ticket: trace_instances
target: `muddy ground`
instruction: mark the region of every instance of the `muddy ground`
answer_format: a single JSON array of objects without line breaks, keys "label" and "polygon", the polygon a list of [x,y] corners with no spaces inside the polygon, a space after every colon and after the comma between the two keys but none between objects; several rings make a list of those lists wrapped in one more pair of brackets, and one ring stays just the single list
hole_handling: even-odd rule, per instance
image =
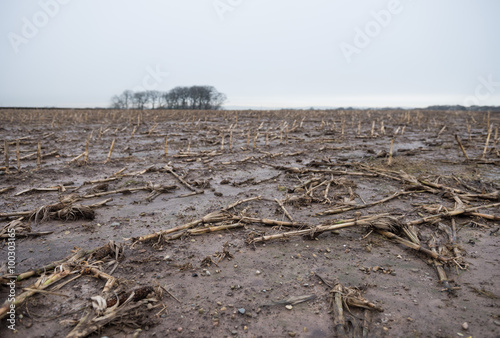
[{"label": "muddy ground", "polygon": [[[10,292],[7,283],[21,273],[40,268],[74,254],[78,249],[91,250],[113,242],[123,248],[123,254],[98,257],[95,252],[75,262],[57,267],[69,270],[69,275],[16,305],[14,333],[5,318],[1,322],[0,337],[63,337],[69,334],[86,313],[91,313],[90,296],[110,296],[149,285],[157,290],[142,301],[128,303],[138,306],[89,334],[95,337],[331,337],[341,333],[331,299],[335,283],[361,290],[363,296],[384,312],[344,307],[345,329],[349,336],[362,336],[363,324],[368,337],[500,337],[500,205],[470,211],[466,209],[500,202],[499,115],[467,112],[403,111],[284,111],[220,112],[57,110],[0,110],[0,148],[3,160],[7,143],[8,167],[0,168],[0,217],[4,237],[0,252],[3,283],[0,290],[2,304]],[[366,216],[386,214],[405,224],[438,213],[444,216],[414,225],[422,247],[431,249],[433,237],[448,280],[440,282],[434,258],[385,238],[372,223],[360,223],[343,229],[261,241],[260,237],[362,219]],[[43,219],[41,207],[55,204],[72,195],[71,205],[90,205],[112,198],[104,205],[93,208],[94,219],[78,219],[79,213]],[[175,232],[146,241],[140,237],[179,226],[224,209],[223,217],[199,222],[191,230],[226,225],[235,227],[214,232]],[[15,290],[18,299],[23,291],[43,288],[36,282],[59,273],[50,268],[17,282]],[[15,272],[7,271],[7,228],[16,227]],[[89,266],[110,274],[118,281],[104,294],[105,280],[89,270]],[[353,209],[327,215],[317,214],[335,208]],[[307,296],[312,299],[295,304],[289,297]],[[403,192],[395,198],[369,206],[398,192]],[[469,161],[459,147],[455,135],[459,136]],[[456,216],[446,215],[461,208],[467,211]],[[260,219],[280,221],[266,226]],[[391,232],[408,239],[402,232],[390,228]],[[25,190],[52,187],[53,191]],[[228,209],[232,203],[251,199]],[[456,229],[456,243],[449,235]],[[114,149],[106,163],[114,139]]]}]

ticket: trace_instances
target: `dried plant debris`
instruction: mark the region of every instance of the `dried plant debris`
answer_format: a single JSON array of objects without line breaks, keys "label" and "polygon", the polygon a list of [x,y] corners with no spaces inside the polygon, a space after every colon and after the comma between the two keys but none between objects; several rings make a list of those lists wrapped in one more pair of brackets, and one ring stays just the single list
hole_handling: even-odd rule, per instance
[{"label": "dried plant debris", "polygon": [[[147,335],[202,335],[197,328],[209,335],[271,335],[306,336],[422,336],[463,334],[482,336],[494,331],[498,317],[486,312],[498,299],[494,250],[499,233],[500,184],[498,180],[499,150],[499,115],[466,111],[441,113],[422,110],[396,110],[260,111],[256,112],[131,110],[69,111],[0,110],[4,139],[0,144],[5,160],[1,191],[0,236],[7,245],[10,233],[15,232],[18,263],[27,272],[9,271],[7,264],[0,265],[0,282],[16,281],[15,309],[19,311],[19,334],[30,336],[41,330],[47,334],[80,337],[91,335]],[[445,308],[450,317],[460,316],[461,301],[467,301],[467,324],[438,327],[431,319],[446,300],[456,304]],[[309,269],[339,278],[336,282],[306,280]],[[96,212],[112,198],[91,204],[80,202],[117,194],[116,202]],[[42,311],[49,326],[42,327],[31,314]],[[179,300],[159,285],[159,281],[179,290]],[[419,308],[418,318],[404,302],[410,298]],[[0,307],[0,317],[5,317],[11,305],[7,300]],[[162,298],[161,289],[178,302],[174,306]],[[118,226],[106,226],[115,219],[127,219]],[[72,327],[57,327],[56,317]],[[469,264],[476,269],[474,277],[467,271]],[[66,229],[66,221],[80,221]],[[50,235],[38,241],[31,236]],[[96,248],[79,249],[90,243]],[[50,250],[50,260],[41,257]],[[318,293],[324,285],[327,295]],[[331,318],[320,313],[328,309]],[[12,210],[23,205],[26,211]],[[381,303],[366,298],[384,299]]]},{"label": "dried plant debris", "polygon": [[145,324],[147,321],[151,321],[145,312],[148,308],[146,305],[149,301],[145,298],[155,290],[151,287],[143,287],[122,294],[116,299],[110,299],[106,300],[100,296],[91,297],[91,308],[87,310],[76,326],[67,336],[69,338],[86,337],[108,325],[112,324],[116,325],[126,323],[138,327]]}]

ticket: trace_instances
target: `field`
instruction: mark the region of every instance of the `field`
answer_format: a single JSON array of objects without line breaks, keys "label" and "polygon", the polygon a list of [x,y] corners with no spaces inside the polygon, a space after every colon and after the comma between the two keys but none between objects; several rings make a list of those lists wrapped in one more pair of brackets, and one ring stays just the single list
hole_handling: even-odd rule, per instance
[{"label": "field", "polygon": [[[82,337],[86,336],[155,337],[336,337],[495,337],[500,335],[500,157],[499,114],[418,110],[252,111],[155,111],[2,109],[0,115],[0,223],[2,229],[0,307],[1,337]],[[8,296],[15,292],[15,332],[10,329]],[[15,243],[15,259],[7,265],[11,244]],[[15,280],[17,285],[12,291],[8,283]]]}]

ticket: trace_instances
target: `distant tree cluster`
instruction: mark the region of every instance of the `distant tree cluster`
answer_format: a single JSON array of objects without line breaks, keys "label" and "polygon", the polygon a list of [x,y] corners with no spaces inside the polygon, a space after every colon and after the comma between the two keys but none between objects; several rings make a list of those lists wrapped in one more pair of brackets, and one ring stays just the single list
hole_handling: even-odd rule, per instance
[{"label": "distant tree cluster", "polygon": [[225,94],[218,92],[213,86],[192,86],[190,87],[176,87],[167,92],[163,92],[154,90],[135,92],[128,90],[119,95],[115,95],[112,99],[112,103],[111,107],[115,109],[180,109],[203,110],[219,110],[226,99]]}]

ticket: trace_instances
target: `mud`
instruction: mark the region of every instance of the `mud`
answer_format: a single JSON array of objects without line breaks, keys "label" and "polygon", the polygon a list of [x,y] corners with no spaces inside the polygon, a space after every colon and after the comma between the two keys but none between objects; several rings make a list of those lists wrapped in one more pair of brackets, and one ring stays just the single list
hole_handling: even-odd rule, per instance
[{"label": "mud", "polygon": [[[86,206],[112,197],[106,205],[96,208],[94,220],[29,222],[33,232],[52,231],[49,235],[16,238],[16,273],[35,269],[68,256],[74,248],[93,249],[112,241],[124,244],[124,255],[113,274],[124,289],[161,284],[180,301],[166,295],[159,302],[167,307],[158,317],[159,308],[139,310],[142,317],[136,322],[113,322],[91,336],[148,337],[335,337],[334,315],[329,303],[330,288],[324,281],[337,281],[346,286],[363,288],[363,296],[385,310],[371,313],[368,337],[495,337],[500,335],[500,302],[499,221],[468,215],[445,217],[440,222],[451,227],[452,218],[456,224],[458,244],[467,269],[450,262],[444,268],[455,291],[445,292],[432,261],[421,253],[390,241],[365,225],[322,234],[251,244],[248,239],[297,229],[253,223],[239,228],[166,241],[137,242],[139,237],[188,223],[240,200],[258,196],[263,198],[236,206],[230,212],[250,217],[290,221],[274,199],[281,200],[295,222],[311,226],[384,213],[408,222],[431,214],[421,206],[440,205],[451,212],[457,203],[446,194],[417,191],[374,206],[333,215],[317,216],[319,212],[334,208],[371,203],[408,188],[407,183],[371,173],[389,170],[393,176],[402,171],[420,179],[475,194],[500,190],[499,115],[462,112],[394,111],[269,111],[220,112],[56,110],[0,110],[0,136],[9,143],[9,170],[0,169],[0,188],[15,187],[0,195],[0,213],[27,211],[58,202],[61,197],[158,185],[179,187],[148,201],[151,191],[141,190],[79,200]],[[1,337],[64,337],[73,329],[92,296],[100,295],[106,281],[86,274],[56,291],[64,296],[38,293],[16,308],[16,334],[3,318],[0,328]],[[313,177],[332,181],[325,201],[325,186],[314,189],[312,201],[289,202],[303,193],[295,188]],[[437,224],[425,223],[416,226],[425,240],[434,235],[443,247],[449,244]],[[224,244],[233,257],[205,268],[200,265],[205,258],[223,250]],[[275,303],[291,296],[316,295],[315,299],[288,307]],[[344,313],[354,324],[362,322],[363,311],[352,309]],[[16,194],[27,189],[61,186],[66,190]],[[36,276],[16,283],[17,295],[35,282]],[[465,202],[467,207],[491,204],[496,200],[472,199]],[[199,194],[195,193],[163,168],[168,165]],[[20,157],[35,153],[17,166],[15,141],[19,140]],[[8,248],[5,240],[0,251],[2,266],[6,266]],[[470,160],[466,161],[453,135],[458,134]],[[41,155],[57,152],[37,163],[37,144],[41,143]],[[85,182],[115,177],[103,187]],[[499,216],[500,206],[477,211]],[[0,299],[6,300],[9,289],[4,285],[0,286]],[[85,152],[87,138],[89,146],[87,159],[70,160]],[[113,138],[116,142],[109,161],[105,164]],[[2,227],[18,217],[2,217]],[[489,124],[493,126],[484,156]],[[390,146],[394,138],[393,155],[389,166]],[[180,268],[190,263],[193,268]],[[149,168],[147,172],[129,176]]]}]

